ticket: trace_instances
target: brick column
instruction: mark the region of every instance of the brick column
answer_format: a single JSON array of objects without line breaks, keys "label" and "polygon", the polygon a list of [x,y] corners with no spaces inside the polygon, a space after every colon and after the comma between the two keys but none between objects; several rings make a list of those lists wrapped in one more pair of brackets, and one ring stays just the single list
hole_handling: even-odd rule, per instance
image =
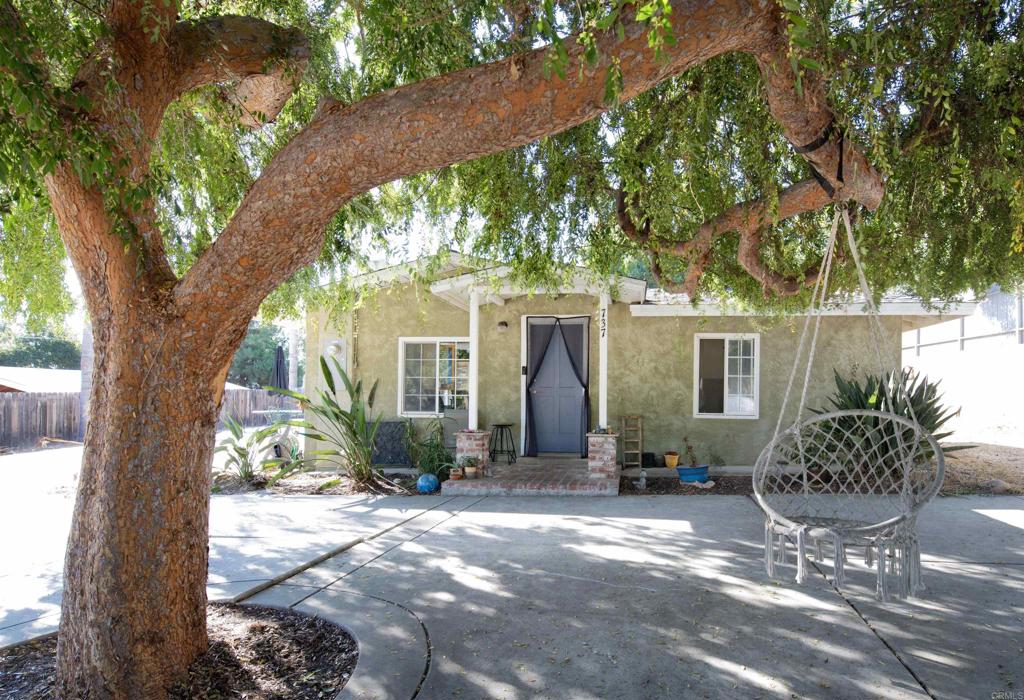
[{"label": "brick column", "polygon": [[606,479],[618,477],[620,473],[620,468],[617,462],[617,434],[607,433],[587,433],[588,445],[588,470],[590,478],[595,479],[599,478]]},{"label": "brick column", "polygon": [[459,464],[463,457],[476,458],[478,466],[486,470],[489,463],[489,445],[491,433],[489,430],[461,430],[456,433],[456,464]]}]

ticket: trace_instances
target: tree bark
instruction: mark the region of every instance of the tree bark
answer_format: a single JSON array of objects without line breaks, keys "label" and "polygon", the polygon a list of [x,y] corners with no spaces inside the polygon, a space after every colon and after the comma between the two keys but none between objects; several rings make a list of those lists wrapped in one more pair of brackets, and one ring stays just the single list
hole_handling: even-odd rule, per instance
[{"label": "tree bark", "polygon": [[96,325],[94,379],[78,495],[67,549],[58,654],[57,688],[59,696],[69,698],[161,698],[171,684],[182,679],[190,663],[206,649],[207,538],[212,440],[221,393],[212,389],[213,382],[177,361],[176,330],[159,311],[122,309]]},{"label": "tree bark", "polygon": [[[604,111],[604,70],[615,60],[622,66],[625,100],[688,68],[728,51],[754,52],[767,75],[770,106],[795,144],[815,139],[832,116],[818,91],[796,96],[787,64],[776,62],[782,28],[775,0],[676,0],[672,17],[677,41],[656,61],[641,23],[628,22],[622,39],[612,32],[600,35],[601,63],[588,70],[569,69],[565,80],[544,77],[545,49],[404,86],[347,106],[326,99],[314,120],[272,159],[243,199],[227,227],[181,281],[174,276],[163,251],[152,201],[124,214],[137,226],[127,242],[118,232],[98,190],[84,187],[65,164],[45,179],[58,226],[80,280],[94,328],[95,369],[82,472],[66,560],[57,677],[61,698],[159,698],[205,647],[205,602],[210,462],[216,418],[228,364],[265,295],[318,254],[327,222],[346,201],[376,186],[404,176],[516,147],[580,124]],[[121,101],[97,100],[91,118],[108,127],[129,164],[126,176],[139,183],[148,172],[152,144],[165,108],[183,92],[203,85],[231,83],[242,111],[280,110],[291,83],[274,58],[302,66],[309,54],[291,33],[259,20],[225,17],[170,27],[178,3],[158,2],[161,11],[151,16],[147,0],[110,0],[109,21]],[[875,207],[882,194],[881,181],[849,144],[843,154],[852,167],[843,196]],[[105,79],[101,61],[92,61],[75,76],[84,93],[99,95]],[[840,147],[830,142],[806,157],[831,181]],[[156,26],[167,40],[151,45],[142,29]],[[570,61],[578,59],[580,46],[570,45]]]}]

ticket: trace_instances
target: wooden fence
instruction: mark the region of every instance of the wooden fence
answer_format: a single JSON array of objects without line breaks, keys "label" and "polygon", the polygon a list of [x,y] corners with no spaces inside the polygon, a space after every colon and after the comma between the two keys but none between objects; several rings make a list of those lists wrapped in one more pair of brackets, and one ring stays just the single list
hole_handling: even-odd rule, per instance
[{"label": "wooden fence", "polygon": [[[27,450],[37,446],[42,438],[53,438],[65,440],[81,440],[81,417],[78,393],[11,393],[0,393],[0,449]],[[293,409],[297,407],[294,400],[262,390],[240,390],[225,390],[222,402],[221,416],[228,412],[245,426],[264,425],[268,416],[257,412],[284,408]],[[219,421],[218,428],[223,426]]]},{"label": "wooden fence", "polygon": [[44,437],[72,440],[80,440],[80,410],[78,393],[10,393],[0,393],[0,448],[31,449]]},{"label": "wooden fence", "polygon": [[[256,413],[259,411],[272,411],[276,409],[294,409],[298,408],[296,401],[290,398],[269,392],[265,390],[230,389],[225,391],[222,401],[221,419],[225,414],[229,414],[245,426],[263,425],[267,423],[267,414]],[[223,425],[219,422],[218,427]]]}]

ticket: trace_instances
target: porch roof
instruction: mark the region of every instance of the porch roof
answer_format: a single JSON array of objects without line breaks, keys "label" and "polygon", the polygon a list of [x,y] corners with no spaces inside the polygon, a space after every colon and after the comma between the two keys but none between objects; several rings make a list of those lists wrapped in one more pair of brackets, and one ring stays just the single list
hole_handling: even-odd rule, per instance
[{"label": "porch roof", "polygon": [[451,304],[461,309],[468,310],[470,305],[470,293],[476,291],[481,304],[504,305],[506,300],[532,294],[581,294],[595,296],[608,293],[617,301],[629,304],[644,303],[647,291],[647,281],[623,276],[599,277],[582,268],[576,271],[558,287],[526,287],[510,282],[511,268],[507,266],[499,266],[439,280],[430,285],[431,292]]},{"label": "porch roof", "polygon": [[[630,310],[632,316],[646,317],[683,316],[766,316],[765,312],[740,308],[726,301],[714,301],[693,303],[687,295],[669,293],[659,289],[650,289],[644,304],[632,304]],[[974,300],[955,301],[937,305],[925,305],[922,300],[914,296],[891,293],[883,295],[878,306],[878,313],[883,316],[898,316],[913,320],[918,325],[927,325],[954,318],[972,315],[978,303]],[[823,313],[827,316],[867,316],[868,310],[862,296],[856,295],[847,300],[828,303]]]}]

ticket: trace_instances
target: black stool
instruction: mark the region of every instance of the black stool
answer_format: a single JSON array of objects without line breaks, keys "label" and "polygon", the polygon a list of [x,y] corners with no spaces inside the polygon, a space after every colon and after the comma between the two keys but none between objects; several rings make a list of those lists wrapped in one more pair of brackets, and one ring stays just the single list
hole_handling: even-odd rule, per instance
[{"label": "black stool", "polygon": [[511,429],[513,424],[493,424],[492,427],[489,451],[490,460],[494,462],[497,455],[503,455],[507,456],[509,465],[517,461],[517,457],[515,445]]}]

